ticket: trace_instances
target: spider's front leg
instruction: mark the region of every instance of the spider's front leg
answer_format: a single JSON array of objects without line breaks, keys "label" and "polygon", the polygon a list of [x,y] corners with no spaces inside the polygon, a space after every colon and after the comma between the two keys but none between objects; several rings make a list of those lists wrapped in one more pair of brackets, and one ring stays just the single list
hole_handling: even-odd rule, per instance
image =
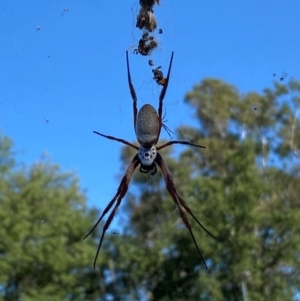
[{"label": "spider's front leg", "polygon": [[103,218],[111,209],[113,206],[113,209],[109,215],[109,216],[103,227],[102,233],[98,246],[96,254],[94,261],[94,269],[95,269],[97,258],[106,232],[109,227],[122,200],[126,194],[130,182],[134,172],[136,168],[140,163],[140,161],[138,155],[135,155],[128,167],[126,172],[121,181],[116,194],[104,210],[102,214],[91,230],[87,233],[84,239],[88,237],[95,229],[101,221]]},{"label": "spider's front leg", "polygon": [[171,175],[165,162],[162,157],[158,152],[155,161],[159,166],[160,168],[166,184],[167,189],[173,200],[179,213],[182,220],[188,230],[189,231],[193,241],[200,256],[207,270],[207,266],[199,248],[193,233],[192,228],[183,210],[183,208],[189,213],[198,224],[203,229],[211,236],[216,239],[218,239],[208,231],[200,222],[192,212],[191,210],[177,191]]}]

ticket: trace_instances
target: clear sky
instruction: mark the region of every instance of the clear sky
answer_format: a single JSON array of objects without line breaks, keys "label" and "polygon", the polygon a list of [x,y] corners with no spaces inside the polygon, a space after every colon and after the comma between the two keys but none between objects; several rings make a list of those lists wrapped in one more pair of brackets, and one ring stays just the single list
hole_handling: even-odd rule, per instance
[{"label": "clear sky", "polygon": [[[66,171],[73,170],[79,174],[82,188],[86,190],[90,204],[103,209],[115,193],[122,173],[120,161],[121,144],[104,139],[92,133],[94,130],[133,141],[135,137],[133,126],[132,101],[129,92],[126,75],[125,50],[129,50],[132,77],[139,99],[139,106],[149,103],[156,107],[160,89],[153,80],[147,57],[132,54],[142,33],[134,27],[139,7],[139,0],[116,0],[60,1],[56,0],[24,1],[10,0],[0,2],[0,126],[2,133],[13,139],[19,162],[29,164],[41,158],[45,152]],[[163,35],[157,35],[159,45],[150,58],[165,71],[168,67],[171,51],[175,52],[170,83],[165,102],[167,113],[168,127],[174,131],[180,124],[190,124],[193,116],[190,108],[183,104],[184,94],[205,77],[219,78],[236,86],[241,92],[258,91],[272,86],[274,72],[279,76],[284,72],[296,79],[300,76],[300,23],[299,18],[300,2],[279,0],[225,1],[163,1],[154,8],[159,28],[163,28]],[[169,139],[164,131],[162,137]]]}]

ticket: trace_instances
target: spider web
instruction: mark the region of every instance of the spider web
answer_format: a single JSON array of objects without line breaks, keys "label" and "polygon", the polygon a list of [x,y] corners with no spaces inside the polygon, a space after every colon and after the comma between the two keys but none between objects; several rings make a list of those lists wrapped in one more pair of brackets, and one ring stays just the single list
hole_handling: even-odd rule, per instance
[{"label": "spider web", "polygon": [[[131,141],[135,140],[132,113],[132,105],[126,78],[125,51],[129,50],[132,78],[138,97],[138,108],[147,102],[157,108],[160,88],[152,79],[152,67],[148,65],[148,57],[136,56],[132,53],[140,37],[140,31],[134,28],[139,6],[138,1],[127,2],[93,1],[83,4],[79,1],[68,2],[63,5],[58,1],[44,1],[32,4],[11,1],[1,5],[3,42],[0,49],[3,56],[1,82],[0,121],[2,133],[14,140],[19,166],[27,166],[45,157],[58,164],[66,171],[74,171],[80,179],[80,190],[86,192],[88,208],[97,207],[102,211],[115,193],[124,169],[120,162],[121,145],[101,138],[93,134],[94,130]],[[176,139],[176,129],[182,126],[200,127],[190,108],[183,101],[185,94],[204,78],[219,78],[238,87],[241,93],[252,91],[262,92],[265,87],[270,87],[274,79],[285,82],[299,76],[299,68],[297,46],[299,41],[292,11],[286,9],[282,15],[284,1],[267,1],[263,4],[239,5],[230,1],[218,6],[191,1],[188,6],[182,2],[169,2],[161,1],[161,5],[156,7],[155,13],[164,34],[158,36],[159,46],[149,57],[166,72],[171,52],[175,51],[170,83],[164,103],[164,111],[166,115],[166,124],[175,134],[170,134]],[[145,183],[140,189],[138,185],[130,186],[128,196],[123,201],[107,234],[119,233],[115,238],[116,244],[122,243],[123,226],[129,222],[124,210],[131,195],[137,199],[157,182],[148,175],[144,175]],[[174,228],[181,228],[182,224],[171,200],[167,209],[160,199],[155,200],[145,197],[139,202],[149,202],[157,211],[157,223],[173,224]],[[172,260],[177,273],[173,283],[166,281],[161,290],[166,292],[175,291],[187,301],[190,297],[183,280],[187,272],[182,270],[177,259]],[[154,227],[156,240],[162,242],[176,239],[168,227]],[[186,148],[179,145],[172,148],[171,157],[176,160]],[[257,164],[261,169],[270,164],[272,158],[262,157]],[[200,221],[215,233],[208,216],[202,215]],[[254,107],[248,107],[249,115],[257,115],[261,108],[258,102]],[[182,252],[188,252],[185,242],[179,238],[177,244]],[[261,147],[267,147],[268,141],[265,134],[261,132]],[[239,256],[233,241],[229,243],[232,248],[232,257]],[[176,186],[180,194],[186,188],[176,179]],[[42,225],[52,223],[42,216],[38,221]],[[250,133],[239,127],[236,131],[242,136]],[[161,139],[170,140],[168,133],[162,130]],[[172,248],[162,250],[167,257],[172,255]],[[203,231],[192,222],[194,232]],[[186,197],[186,202],[193,208],[193,201]],[[109,294],[100,300],[114,300]],[[143,300],[151,300],[151,295],[145,295]],[[162,272],[167,270],[167,265],[161,265]],[[43,266],[37,268],[43,275]],[[82,236],[89,229],[82,229]],[[207,240],[212,239],[203,233]],[[294,117],[299,120],[300,113]],[[251,16],[246,18],[245,11]],[[160,172],[154,177],[161,177]]]}]

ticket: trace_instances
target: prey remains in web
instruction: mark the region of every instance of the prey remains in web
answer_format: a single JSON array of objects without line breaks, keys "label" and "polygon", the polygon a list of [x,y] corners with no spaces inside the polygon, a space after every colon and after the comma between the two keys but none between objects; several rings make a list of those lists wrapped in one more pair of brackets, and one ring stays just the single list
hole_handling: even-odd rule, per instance
[{"label": "prey remains in web", "polygon": [[166,187],[173,200],[183,222],[190,234],[201,259],[207,269],[207,267],[194,236],[192,229],[185,212],[188,212],[201,228],[207,232],[211,236],[216,239],[200,222],[193,213],[182,197],[178,193],[172,177],[164,160],[158,151],[170,145],[177,144],[188,145],[200,148],[206,147],[186,141],[178,140],[173,140],[159,146],[157,144],[159,140],[161,129],[163,126],[163,118],[162,114],[163,106],[163,102],[168,86],[174,53],[172,52],[167,76],[159,97],[159,102],[158,111],[150,104],[144,104],[138,112],[137,106],[137,96],[131,78],[129,65],[128,52],[126,52],[127,71],[129,88],[133,103],[133,119],[135,131],[139,147],[123,139],[93,131],[97,134],[108,139],[120,142],[137,150],[137,154],[132,159],[122,179],[115,195],[104,210],[102,214],[91,230],[87,234],[84,239],[92,233],[107,213],[112,209],[103,227],[102,233],[94,261],[94,267],[95,269],[97,259],[105,234],[111,223],[121,203],[127,192],[129,184],[136,168],[139,166],[139,172],[146,173],[150,172],[153,176],[157,171],[157,165],[159,166],[166,184]]}]

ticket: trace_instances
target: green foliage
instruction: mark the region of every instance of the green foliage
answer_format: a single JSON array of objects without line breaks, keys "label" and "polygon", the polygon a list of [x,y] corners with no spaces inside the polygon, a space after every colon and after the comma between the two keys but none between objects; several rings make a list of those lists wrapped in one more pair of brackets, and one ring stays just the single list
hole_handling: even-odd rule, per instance
[{"label": "green foliage", "polygon": [[0,202],[0,219],[1,223],[0,232],[0,300],[24,300],[28,301],[47,300],[84,300],[90,285],[85,286],[83,280],[90,277],[92,260],[95,249],[95,243],[82,240],[84,234],[91,224],[91,219],[95,217],[94,212],[87,212],[85,205],[85,196],[79,192],[78,180],[70,173],[62,173],[58,166],[45,162],[37,163],[27,169],[15,170],[11,149],[12,143],[8,138],[0,136],[0,171],[0,185],[1,189]]},{"label": "green foliage", "polygon": [[[206,149],[187,147],[178,156],[171,152],[176,147],[164,149],[160,152],[169,167],[178,191],[199,220],[217,239],[210,236],[186,213],[203,256],[208,266],[206,270],[166,188],[160,170],[153,176],[136,172],[132,180],[128,194],[117,212],[116,221],[121,215],[126,216],[126,224],[117,235],[106,233],[95,271],[91,267],[102,229],[103,223],[84,242],[82,238],[99,217],[97,210],[87,210],[84,196],[80,191],[75,175],[60,172],[59,167],[46,162],[37,163],[25,171],[16,169],[11,149],[12,143],[8,138],[0,137],[0,286],[0,300],[161,300],[215,300],[242,300],[242,284],[248,288],[249,300],[292,300],[299,289],[300,265],[299,257],[300,243],[300,201],[299,197],[300,157],[300,83],[292,81],[285,85],[278,83],[260,93],[252,92],[241,95],[236,88],[219,80],[206,79],[187,94],[185,101],[194,109],[198,127],[182,126],[177,130],[178,138],[205,145]],[[136,151],[125,146],[121,158],[125,169]]]},{"label": "green foliage", "polygon": [[[116,274],[116,280],[126,270],[127,282],[132,284],[133,289],[127,292],[143,292],[134,294],[129,300],[138,300],[144,297],[149,300],[242,300],[241,282],[247,285],[250,300],[291,300],[295,292],[300,289],[299,282],[300,217],[299,202],[299,152],[300,148],[299,99],[300,85],[295,80],[285,85],[275,83],[274,89],[265,89],[262,94],[254,92],[240,95],[237,89],[219,80],[206,79],[186,95],[186,102],[192,106],[199,124],[198,128],[183,126],[178,129],[179,138],[206,146],[205,151],[189,147],[176,158],[170,156],[170,149],[161,152],[169,167],[179,192],[184,198],[193,212],[205,227],[217,237],[216,241],[206,233],[188,216],[197,240],[209,268],[205,271],[189,233],[184,226],[166,189],[160,171],[153,177],[136,172],[133,182],[139,189],[138,195],[129,195],[127,199],[126,212],[130,219],[125,232],[128,238],[126,242],[119,245],[118,261],[122,267]],[[136,151],[127,148],[123,148],[122,159],[125,167]]]}]

